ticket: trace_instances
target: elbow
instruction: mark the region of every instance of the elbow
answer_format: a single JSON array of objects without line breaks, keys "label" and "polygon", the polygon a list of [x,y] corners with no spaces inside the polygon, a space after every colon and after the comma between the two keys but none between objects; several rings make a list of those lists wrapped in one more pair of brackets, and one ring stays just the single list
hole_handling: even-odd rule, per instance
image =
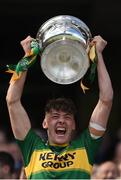
[{"label": "elbow", "polygon": [[114,94],[113,89],[109,89],[111,90],[105,93],[101,94],[100,95],[100,99],[102,102],[111,103],[113,102],[113,98]]},{"label": "elbow", "polygon": [[7,106],[10,106],[15,104],[20,100],[18,99],[14,96],[12,96],[8,94],[7,94],[6,98]]}]

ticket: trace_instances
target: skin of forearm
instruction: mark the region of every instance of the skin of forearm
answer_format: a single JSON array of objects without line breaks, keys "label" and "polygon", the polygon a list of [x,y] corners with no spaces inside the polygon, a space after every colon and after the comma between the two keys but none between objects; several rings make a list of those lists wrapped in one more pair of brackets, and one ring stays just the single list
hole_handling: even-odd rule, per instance
[{"label": "skin of forearm", "polygon": [[28,116],[21,103],[21,98],[25,81],[27,73],[28,72],[23,72],[21,78],[10,84],[7,94],[6,99],[9,113],[10,117],[11,124],[14,135],[17,139],[23,140],[31,127],[30,121]]},{"label": "skin of forearm", "polygon": [[11,83],[8,90],[6,98],[8,104],[14,103],[20,100],[22,95],[24,85],[27,74],[27,72],[23,72],[23,73],[20,79],[16,80],[16,81]]},{"label": "skin of forearm", "polygon": [[91,118],[91,122],[95,123],[103,127],[104,128],[106,128],[108,119],[109,117],[112,105],[113,97],[113,90],[110,78],[105,65],[104,62],[103,57],[101,53],[96,54],[98,55],[98,59],[97,70],[98,76],[99,92],[99,100],[92,114]]},{"label": "skin of forearm", "polygon": [[100,92],[99,96],[101,101],[107,102],[112,101],[113,97],[113,91],[111,81],[108,73],[106,69],[106,66],[105,66],[103,58],[102,53],[98,53],[97,56],[98,54],[98,63],[97,68],[98,76],[99,92]]}]

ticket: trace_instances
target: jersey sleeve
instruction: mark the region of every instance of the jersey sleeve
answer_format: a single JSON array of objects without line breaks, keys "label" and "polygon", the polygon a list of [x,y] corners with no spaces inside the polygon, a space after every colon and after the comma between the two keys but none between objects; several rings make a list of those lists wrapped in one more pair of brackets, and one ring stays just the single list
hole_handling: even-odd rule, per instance
[{"label": "jersey sleeve", "polygon": [[89,129],[86,129],[82,134],[80,137],[80,140],[83,145],[83,147],[85,147],[87,154],[89,158],[90,164],[93,164],[97,153],[98,153],[98,149],[100,148],[102,141],[103,137],[97,138],[99,139],[94,139],[90,134]]},{"label": "jersey sleeve", "polygon": [[21,151],[23,157],[24,165],[25,166],[27,166],[30,160],[32,154],[34,150],[38,148],[38,146],[43,146],[43,142],[41,138],[31,129],[30,129],[24,140],[21,141],[21,140],[16,139],[16,141]]}]

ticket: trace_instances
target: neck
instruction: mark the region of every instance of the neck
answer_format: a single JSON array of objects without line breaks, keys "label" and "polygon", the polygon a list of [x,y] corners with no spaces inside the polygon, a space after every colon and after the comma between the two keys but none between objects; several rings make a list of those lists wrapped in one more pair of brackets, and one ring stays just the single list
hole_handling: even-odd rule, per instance
[{"label": "neck", "polygon": [[57,144],[48,142],[49,145],[51,146],[64,147],[68,146],[69,144],[70,143],[61,144]]}]

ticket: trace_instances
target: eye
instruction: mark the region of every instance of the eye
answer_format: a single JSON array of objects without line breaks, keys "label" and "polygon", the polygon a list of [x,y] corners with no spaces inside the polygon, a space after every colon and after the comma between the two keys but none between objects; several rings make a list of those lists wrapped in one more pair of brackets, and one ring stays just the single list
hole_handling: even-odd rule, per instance
[{"label": "eye", "polygon": [[54,119],[58,119],[59,116],[57,115],[52,115],[53,120]]},{"label": "eye", "polygon": [[72,117],[68,115],[64,117],[66,118],[64,119],[68,120],[72,120]]}]

